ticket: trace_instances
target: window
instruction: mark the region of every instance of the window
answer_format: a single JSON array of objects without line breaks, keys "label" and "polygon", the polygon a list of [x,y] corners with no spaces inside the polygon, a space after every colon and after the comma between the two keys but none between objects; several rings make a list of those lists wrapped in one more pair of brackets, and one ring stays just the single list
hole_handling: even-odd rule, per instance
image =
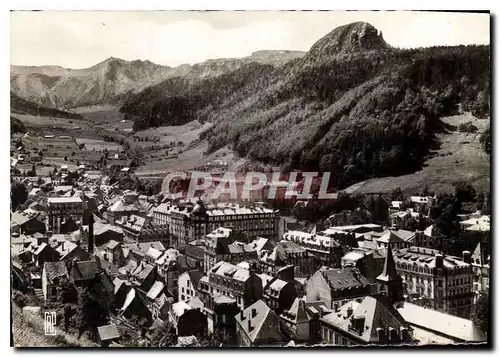
[{"label": "window", "polygon": [[182,287],[182,293],[186,292],[185,291],[184,287]]},{"label": "window", "polygon": [[339,340],[339,335],[335,334],[335,345],[339,345],[340,341]]},{"label": "window", "polygon": [[185,300],[184,295],[181,295],[181,300]]}]

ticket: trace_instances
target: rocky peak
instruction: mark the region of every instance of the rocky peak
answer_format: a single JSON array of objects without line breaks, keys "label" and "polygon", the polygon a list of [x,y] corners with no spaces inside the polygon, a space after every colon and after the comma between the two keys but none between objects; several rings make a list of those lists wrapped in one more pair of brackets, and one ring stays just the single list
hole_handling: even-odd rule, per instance
[{"label": "rocky peak", "polygon": [[376,50],[385,50],[390,47],[384,40],[381,32],[369,23],[363,22],[355,22],[342,26],[338,27],[315,43],[311,48],[308,54],[309,56],[318,57],[360,52]]}]

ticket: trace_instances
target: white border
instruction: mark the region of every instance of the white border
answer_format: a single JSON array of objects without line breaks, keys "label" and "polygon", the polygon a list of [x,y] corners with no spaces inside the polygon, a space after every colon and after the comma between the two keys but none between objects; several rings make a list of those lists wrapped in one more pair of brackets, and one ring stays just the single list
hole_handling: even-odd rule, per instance
[{"label": "white border", "polygon": [[[177,2],[154,1],[150,0],[132,1],[128,0],[114,1],[97,0],[75,1],[68,1],[46,0],[42,2],[34,0],[3,1],[0,22],[2,30],[1,38],[3,46],[1,87],[2,109],[1,131],[5,139],[0,141],[2,162],[1,168],[5,171],[1,176],[2,184],[2,209],[3,213],[0,217],[4,231],[3,238],[5,248],[1,250],[5,259],[1,259],[4,276],[3,281],[6,288],[0,296],[0,306],[4,307],[3,321],[1,333],[2,346],[8,349],[7,354],[12,354],[16,351],[10,347],[10,320],[7,308],[10,304],[10,298],[7,294],[7,287],[10,281],[9,271],[10,249],[7,242],[9,237],[7,230],[10,226],[8,216],[10,196],[10,189],[8,148],[9,142],[7,137],[9,129],[9,98],[10,88],[8,88],[9,78],[8,69],[10,65],[9,34],[9,10],[155,10],[159,9],[168,10],[187,10],[191,9],[206,10],[355,10],[490,10],[494,13],[500,2],[491,0],[460,1],[438,2],[434,0],[420,0],[415,2],[352,0],[335,4],[330,1],[309,0],[305,1],[292,0],[280,1],[259,0],[243,1],[214,0],[210,1],[196,0],[184,0]],[[500,137],[500,124],[496,124],[494,134],[495,139]],[[276,350],[264,350],[256,352],[263,355],[272,355]],[[337,350],[324,352],[342,356],[347,353]],[[412,353],[443,353],[440,351],[433,351],[422,350]],[[492,105],[496,104],[499,90],[495,90]],[[214,354],[225,351],[214,351],[204,350],[202,354]],[[494,222],[498,222],[496,203],[494,209]],[[493,341],[499,342],[497,327]],[[495,229],[492,237],[497,237],[497,224],[493,224]],[[104,355],[104,351],[91,351],[97,355]],[[169,354],[178,354],[179,351],[167,350]],[[43,355],[52,351],[37,351]],[[317,350],[309,352],[301,350],[302,354],[308,354]],[[494,158],[498,157],[495,149]],[[497,251],[500,243],[496,242]],[[374,352],[381,354],[386,351]],[[232,350],[224,353],[234,353]],[[285,349],[284,353],[291,351]],[[493,286],[497,286],[496,280]]]}]

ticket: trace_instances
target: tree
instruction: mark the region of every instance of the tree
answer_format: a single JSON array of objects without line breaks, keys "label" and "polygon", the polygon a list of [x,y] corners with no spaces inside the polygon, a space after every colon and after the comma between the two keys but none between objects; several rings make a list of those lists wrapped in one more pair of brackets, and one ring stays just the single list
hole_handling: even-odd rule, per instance
[{"label": "tree", "polygon": [[26,201],[28,197],[28,193],[26,187],[23,183],[15,181],[11,186],[11,200],[12,210],[16,211],[17,207]]},{"label": "tree", "polygon": [[108,324],[108,318],[111,305],[111,299],[98,276],[89,282],[87,286],[78,289],[78,302],[77,300],[78,309],[75,318],[76,325],[80,336],[86,331],[89,331],[91,336],[95,339],[97,335],[97,327]]},{"label": "tree", "polygon": [[456,198],[458,202],[470,202],[475,200],[476,195],[476,191],[472,185],[464,182],[460,182],[455,185],[455,198]]},{"label": "tree", "polygon": [[487,335],[489,328],[489,294],[481,293],[473,307],[472,315],[471,317],[472,321],[476,324],[481,331]]},{"label": "tree", "polygon": [[404,196],[402,192],[400,187],[398,187],[392,191],[390,197],[391,201],[404,201]]},{"label": "tree", "polygon": [[169,322],[165,322],[163,325],[159,326],[151,332],[150,341],[151,347],[168,347],[177,344],[177,338],[175,328]]}]

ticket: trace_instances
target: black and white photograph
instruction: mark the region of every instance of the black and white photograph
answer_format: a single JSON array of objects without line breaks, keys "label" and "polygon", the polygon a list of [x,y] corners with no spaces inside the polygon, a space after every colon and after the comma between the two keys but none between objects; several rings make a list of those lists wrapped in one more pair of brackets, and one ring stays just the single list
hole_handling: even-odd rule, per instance
[{"label": "black and white photograph", "polygon": [[10,282],[11,348],[258,348],[281,347],[330,349],[461,347],[484,349],[492,345],[490,270],[493,249],[490,231],[492,209],[491,48],[492,17],[489,11],[274,11],[16,10],[10,12]]}]

